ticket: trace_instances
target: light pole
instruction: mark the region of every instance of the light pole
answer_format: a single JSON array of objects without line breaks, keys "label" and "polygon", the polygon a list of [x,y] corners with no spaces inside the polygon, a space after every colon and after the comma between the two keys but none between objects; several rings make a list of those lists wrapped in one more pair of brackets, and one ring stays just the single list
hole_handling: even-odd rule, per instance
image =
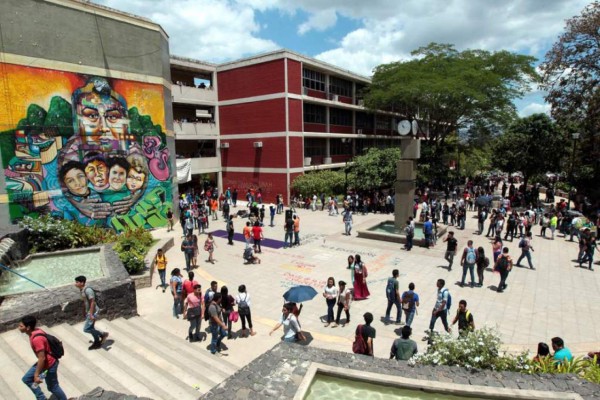
[{"label": "light pole", "polygon": [[578,132],[573,132],[571,136],[572,140],[573,140],[573,144],[570,169],[569,178],[570,187],[571,185],[568,195],[568,199],[567,210],[569,210],[571,205],[573,189],[574,176],[573,172],[575,159],[576,145],[577,142],[580,137],[580,133]]}]

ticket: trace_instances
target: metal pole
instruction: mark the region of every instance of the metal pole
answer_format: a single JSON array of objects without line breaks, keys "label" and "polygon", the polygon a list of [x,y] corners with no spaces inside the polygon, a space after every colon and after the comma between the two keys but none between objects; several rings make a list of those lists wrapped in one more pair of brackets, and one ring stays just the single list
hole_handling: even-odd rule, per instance
[{"label": "metal pole", "polygon": [[44,286],[22,275],[16,272],[4,265],[0,263],[0,268],[1,268],[18,276],[46,290],[50,290]]}]

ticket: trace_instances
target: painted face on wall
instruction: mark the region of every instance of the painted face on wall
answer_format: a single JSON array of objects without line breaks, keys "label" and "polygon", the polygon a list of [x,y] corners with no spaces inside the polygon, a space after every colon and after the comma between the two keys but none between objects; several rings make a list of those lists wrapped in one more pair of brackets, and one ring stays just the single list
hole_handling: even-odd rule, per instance
[{"label": "painted face on wall", "polygon": [[121,190],[126,181],[126,170],[122,166],[118,165],[114,165],[110,168],[109,175],[109,188],[116,191]]},{"label": "painted face on wall", "polygon": [[98,190],[102,190],[106,188],[108,184],[108,169],[105,162],[98,160],[92,160],[86,165],[85,169],[85,173],[87,177],[94,187],[94,188]]},{"label": "painted face on wall", "polygon": [[136,171],[134,168],[130,168],[127,177],[127,187],[132,193],[138,190],[143,186],[145,179],[145,173]]},{"label": "painted face on wall", "polygon": [[99,142],[101,138],[107,138],[117,140],[123,138],[127,134],[129,121],[120,102],[114,98],[106,95],[101,95],[97,93],[88,93],[78,98],[77,107],[77,117],[80,135],[87,137],[87,141]]},{"label": "painted face on wall", "polygon": [[66,173],[64,177],[64,183],[68,190],[73,194],[79,196],[85,196],[89,193],[89,189],[87,186],[87,181],[85,173],[81,169],[73,168]]}]

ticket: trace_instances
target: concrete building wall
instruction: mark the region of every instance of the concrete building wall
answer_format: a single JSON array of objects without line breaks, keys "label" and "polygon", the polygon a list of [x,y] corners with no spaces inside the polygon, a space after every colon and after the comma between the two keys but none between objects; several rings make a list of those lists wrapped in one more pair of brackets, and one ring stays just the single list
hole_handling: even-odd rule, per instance
[{"label": "concrete building wall", "polygon": [[[2,76],[0,98],[0,225],[5,226],[27,215],[35,217],[44,214],[75,220],[88,225],[110,226],[118,230],[135,227],[151,228],[166,224],[165,213],[177,191],[173,177],[175,173],[168,37],[158,25],[144,19],[76,0],[5,0],[0,3],[0,26],[2,41],[0,71]],[[119,172],[117,163],[124,172],[111,181],[108,171]]]}]

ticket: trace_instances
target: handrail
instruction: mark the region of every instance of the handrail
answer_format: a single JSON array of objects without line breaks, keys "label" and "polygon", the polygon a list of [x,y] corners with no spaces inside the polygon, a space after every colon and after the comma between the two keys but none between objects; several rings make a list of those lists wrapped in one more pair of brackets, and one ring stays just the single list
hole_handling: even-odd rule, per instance
[{"label": "handrail", "polygon": [[1,268],[18,276],[25,279],[34,284],[44,289],[49,291],[49,289],[42,285],[14,271],[8,267],[0,263],[0,268]]}]

